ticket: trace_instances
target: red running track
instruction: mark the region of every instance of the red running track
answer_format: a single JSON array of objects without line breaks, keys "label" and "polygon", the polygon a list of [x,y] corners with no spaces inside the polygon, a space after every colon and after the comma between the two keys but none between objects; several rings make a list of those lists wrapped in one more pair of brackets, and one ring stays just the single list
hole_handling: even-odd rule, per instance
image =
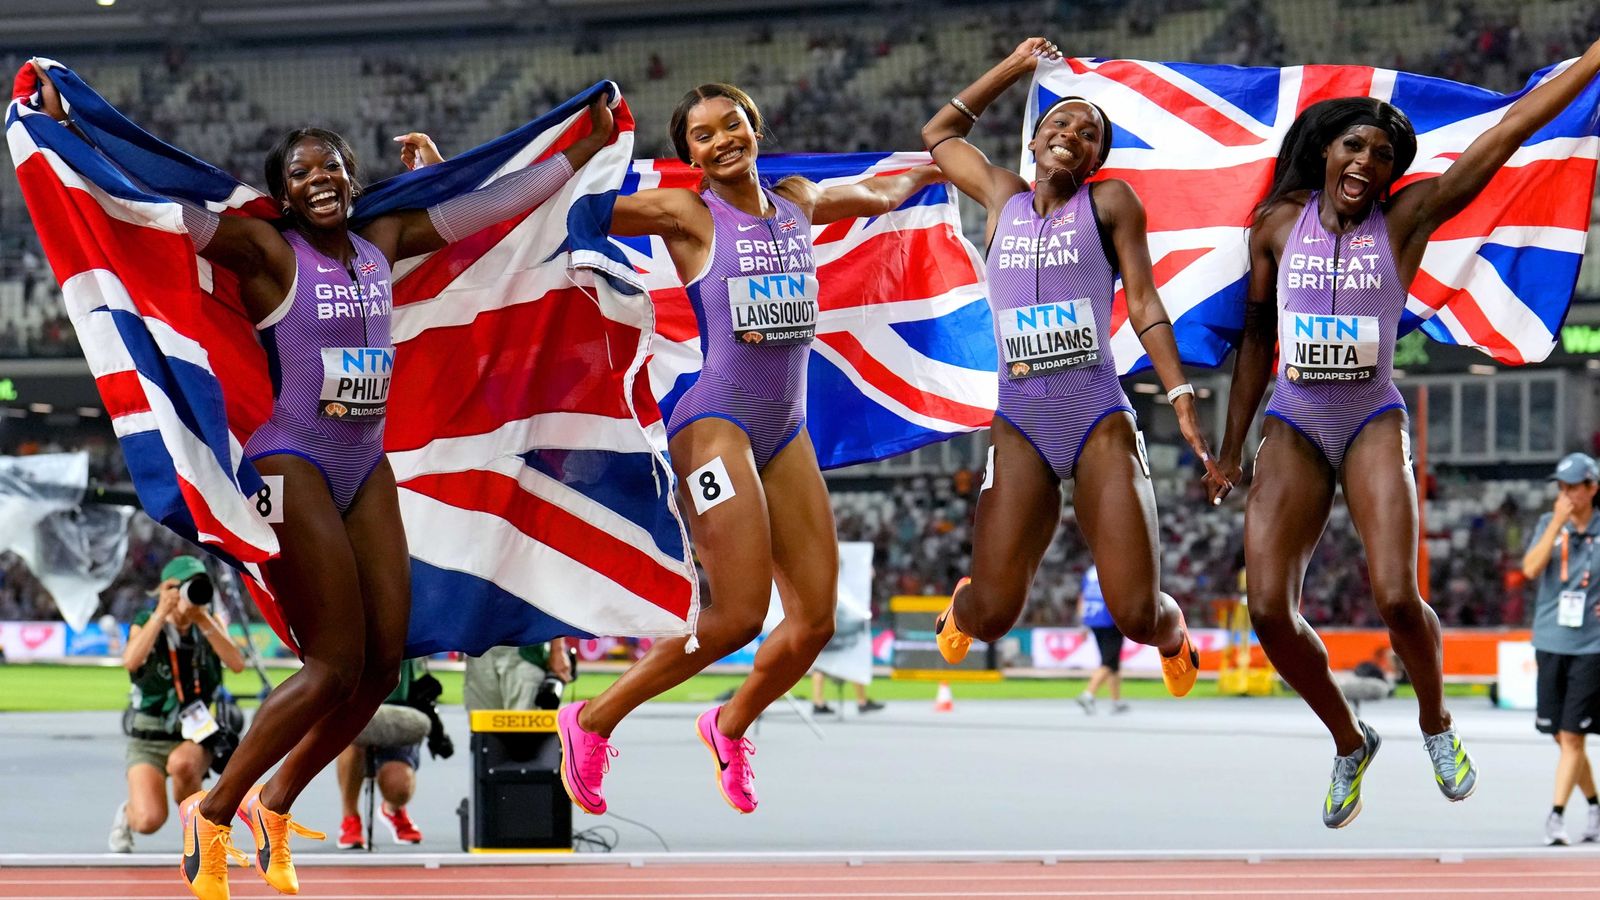
[{"label": "red running track", "polygon": [[[1564,859],[1556,848],[1547,857],[1443,863],[1424,860],[1356,860],[1239,862],[1207,861],[1025,863],[844,864],[652,864],[640,867],[602,865],[418,867],[301,867],[301,896],[307,900],[404,900],[409,897],[448,900],[604,900],[664,898],[687,900],[893,900],[897,898],[967,898],[1196,897],[1300,898],[1309,897],[1463,897],[1478,898],[1600,894],[1600,858]],[[0,897],[9,900],[190,900],[174,865],[169,868],[8,868],[0,871]],[[235,898],[279,898],[250,870],[234,869],[231,881]]]}]

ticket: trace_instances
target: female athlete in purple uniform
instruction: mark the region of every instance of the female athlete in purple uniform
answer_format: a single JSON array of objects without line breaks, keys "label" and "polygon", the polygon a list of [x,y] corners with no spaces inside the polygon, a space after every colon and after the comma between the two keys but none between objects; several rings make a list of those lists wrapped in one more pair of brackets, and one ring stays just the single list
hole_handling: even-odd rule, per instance
[{"label": "female athlete in purple uniform", "polygon": [[1416,156],[1416,134],[1404,113],[1387,103],[1365,97],[1323,101],[1301,112],[1284,139],[1270,191],[1257,207],[1250,236],[1251,266],[1244,335],[1236,360],[1219,471],[1206,480],[1216,503],[1241,479],[1243,444],[1271,374],[1276,341],[1282,358],[1247,501],[1246,562],[1251,622],[1271,662],[1325,724],[1336,742],[1336,760],[1322,812],[1325,826],[1343,828],[1360,813],[1362,776],[1381,743],[1377,732],[1356,718],[1333,680],[1323,644],[1299,613],[1305,570],[1326,524],[1336,486],[1342,483],[1350,515],[1366,549],[1375,602],[1416,689],[1421,729],[1439,789],[1451,801],[1463,800],[1475,790],[1478,772],[1456,734],[1442,696],[1442,649],[1439,619],[1418,593],[1416,570],[1418,528],[1405,405],[1391,378],[1396,327],[1431,234],[1470,203],[1523,142],[1570,103],[1600,69],[1600,43],[1571,67],[1521,99],[1439,176],[1389,192]]},{"label": "female athlete in purple uniform", "polygon": [[965,657],[972,638],[996,641],[1018,621],[1030,584],[1060,520],[1061,481],[1075,479],[1074,509],[1098,567],[1106,605],[1125,636],[1160,649],[1166,686],[1176,697],[1188,693],[1196,678],[1197,660],[1178,603],[1160,590],[1154,495],[1131,409],[1121,387],[1109,344],[1114,280],[1120,272],[1126,290],[1128,315],[1173,404],[1183,436],[1210,470],[1211,459],[1165,308],[1154,287],[1142,204],[1129,185],[1117,179],[1085,184],[1111,151],[1112,127],[1102,110],[1082,98],[1064,98],[1041,114],[1031,145],[1036,161],[1033,187],[1013,170],[993,165],[965,137],[978,117],[1005,89],[1031,73],[1041,57],[1060,57],[1052,42],[1032,37],[940,110],[923,129],[924,140],[950,181],[987,208],[987,272],[1000,361],[999,404],[992,425],[992,458],[977,510],[972,576],[958,582],[949,607],[936,621],[937,646],[952,664]]},{"label": "female athlete in purple uniform", "polygon": [[715,759],[719,789],[730,806],[745,814],[757,806],[748,757],[754,750],[744,733],[757,716],[803,677],[832,635],[838,562],[835,530],[827,492],[803,419],[807,364],[817,313],[816,269],[810,239],[810,227],[849,217],[885,214],[940,176],[933,166],[824,189],[798,176],[765,187],[755,167],[763,120],[748,94],[728,84],[707,84],[690,91],[671,116],[670,133],[680,160],[705,171],[700,190],[655,189],[617,198],[612,233],[662,236],[696,311],[705,363],[694,386],[680,399],[667,424],[670,452],[697,554],[709,580],[710,604],[700,614],[693,653],[684,639],[663,640],[600,696],[565,707],[559,717],[563,780],[575,803],[591,814],[606,811],[601,782],[616,751],[607,738],[628,712],[753,640],[760,631],[776,579],[785,619],[761,644],[752,674],[726,704],[706,711],[697,721],[697,732]]},{"label": "female athlete in purple uniform", "polygon": [[[391,262],[431,251],[534,206],[551,196],[611,137],[613,118],[603,99],[588,112],[592,131],[560,155],[426,210],[407,210],[378,218],[355,233],[348,222],[360,186],[355,159],[341,136],[313,127],[289,132],[270,152],[264,169],[267,186],[284,213],[279,223],[185,208],[182,218],[199,255],[237,274],[242,302],[261,333],[271,371],[275,399],[270,419],[248,440],[245,451],[263,477],[282,477],[282,493],[272,499],[281,553],[264,567],[301,650],[304,666],[269,695],[215,787],[183,802],[183,875],[192,892],[203,900],[227,900],[227,859],[244,855],[232,847],[230,823],[237,812],[249,823],[256,845],[256,869],[279,892],[297,893],[298,883],[287,844],[289,835],[322,838],[292,820],[288,809],[308,783],[351,742],[395,684],[406,639],[410,607],[409,558],[394,476],[382,452],[383,418],[394,354],[389,332]],[[44,108],[57,119],[67,119],[57,93],[41,71]],[[281,760],[281,766],[263,786],[253,783]]]}]

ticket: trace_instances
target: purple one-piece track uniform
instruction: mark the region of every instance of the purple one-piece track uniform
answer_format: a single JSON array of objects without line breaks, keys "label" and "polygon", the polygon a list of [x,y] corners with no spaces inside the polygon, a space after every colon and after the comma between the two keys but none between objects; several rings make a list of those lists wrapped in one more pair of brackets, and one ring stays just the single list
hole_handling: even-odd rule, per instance
[{"label": "purple one-piece track uniform", "polygon": [[1347,234],[1338,236],[1323,227],[1318,213],[1320,192],[1313,192],[1286,240],[1278,275],[1280,365],[1274,392],[1265,413],[1287,422],[1316,446],[1336,471],[1340,469],[1351,443],[1368,423],[1387,410],[1406,409],[1403,397],[1392,381],[1392,362],[1398,324],[1408,295],[1398,275],[1383,210],[1375,203],[1365,219]]},{"label": "purple one-piece track uniform", "polygon": [[383,458],[383,424],[395,354],[390,335],[391,269],[378,248],[352,232],[350,238],[356,252],[348,268],[312,247],[302,234],[290,229],[283,234],[296,255],[296,280],[288,299],[257,327],[267,354],[275,401],[270,418],[248,440],[244,453],[252,460],[281,453],[308,459],[321,472],[338,509],[347,513],[358,491]]},{"label": "purple one-piece track uniform", "polygon": [[1032,190],[1016,194],[1004,206],[990,246],[986,269],[1000,363],[998,416],[1018,428],[1060,479],[1073,479],[1079,454],[1093,428],[1105,417],[1119,411],[1133,412],[1119,380],[1110,345],[1110,322],[1116,273],[1103,241],[1089,189],[1081,189],[1047,219],[1034,213]]},{"label": "purple one-piece track uniform", "polygon": [[675,405],[667,425],[669,438],[697,419],[716,416],[733,422],[747,434],[758,471],[800,433],[804,420],[808,360],[816,325],[818,292],[809,221],[797,205],[769,190],[764,192],[776,212],[770,219],[749,215],[707,190],[701,193],[713,219],[714,233],[705,268],[686,287],[698,324],[703,365],[697,380]]}]

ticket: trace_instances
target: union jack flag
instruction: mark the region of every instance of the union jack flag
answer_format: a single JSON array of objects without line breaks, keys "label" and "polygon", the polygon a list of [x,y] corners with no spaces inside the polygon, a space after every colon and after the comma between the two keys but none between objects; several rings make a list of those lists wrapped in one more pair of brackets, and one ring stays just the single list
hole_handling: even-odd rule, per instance
[{"label": "union jack flag", "polygon": [[[821,290],[817,331],[808,376],[807,426],[823,469],[887,458],[960,433],[988,427],[997,401],[996,354],[980,259],[961,234],[954,192],[947,184],[925,187],[890,214],[814,227],[812,233]],[[658,327],[648,374],[665,416],[697,376],[702,362],[694,313],[660,238],[613,239],[656,303]],[[825,187],[903,171],[930,162],[926,153],[773,155],[760,158],[761,175],[773,183],[790,175],[802,175]],[[636,161],[623,193],[658,187],[698,188],[702,173],[674,160]]]},{"label": "union jack flag", "polygon": [[363,275],[371,275],[377,272],[379,266],[374,262],[369,262],[362,262],[359,267],[360,273]]},{"label": "union jack flag", "polygon": [[[1440,174],[1479,135],[1500,120],[1514,101],[1568,64],[1535,73],[1521,92],[1505,95],[1469,85],[1381,68],[1318,65],[1276,69],[1123,60],[1067,59],[1039,64],[1030,93],[1025,138],[1038,114],[1062,96],[1082,96],[1104,107],[1114,124],[1112,155],[1096,178],[1120,178],[1132,184],[1146,206],[1155,281],[1172,316],[1184,360],[1203,365],[1219,365],[1239,334],[1248,267],[1246,230],[1251,210],[1269,186],[1280,141],[1297,114],[1318,100],[1367,95],[1393,103],[1407,113],[1418,131],[1418,156],[1396,188]],[[1436,341],[1472,346],[1509,365],[1541,360],[1549,354],[1571,299],[1585,245],[1600,137],[1600,83],[1591,83],[1566,110],[1525,144],[1471,205],[1434,234],[1413,284],[1400,332],[1420,327]],[[1113,351],[1124,371],[1146,366],[1119,290],[1113,317]],[[1024,147],[1021,171],[1032,176],[1032,158]]]},{"label": "union jack flag", "polygon": [[797,220],[793,218],[789,218],[780,223],[779,227],[781,232],[786,233],[794,231],[798,228]]},{"label": "union jack flag", "polygon": [[1375,239],[1373,235],[1368,234],[1366,235],[1359,235],[1353,238],[1347,246],[1351,249],[1368,249],[1375,246]]},{"label": "union jack flag", "polygon": [[[670,472],[639,420],[659,418],[641,371],[652,330],[652,308],[643,298],[599,297],[588,261],[603,258],[609,247],[568,236],[568,217],[582,217],[589,198],[615,191],[627,172],[634,123],[625,106],[617,108],[618,136],[540,207],[429,255],[395,263],[393,333],[397,357],[385,437],[412,554],[413,607],[407,655],[542,641],[555,634],[681,635],[689,630],[699,603],[684,529],[671,501]],[[293,640],[258,566],[280,548],[251,501],[264,485],[241,448],[271,410],[266,358],[239,303],[237,277],[196,257],[176,199],[231,215],[277,216],[269,198],[138,129],[65,67],[45,61],[75,121],[92,145],[35,109],[37,80],[27,64],[19,71],[6,129],[24,195],[124,451],[141,502],[152,517],[245,571],[264,615],[290,646]],[[612,85],[598,84],[534,122],[451,160],[374,185],[362,197],[353,226],[395,209],[430,207],[560,151],[588,132],[587,103]]]}]

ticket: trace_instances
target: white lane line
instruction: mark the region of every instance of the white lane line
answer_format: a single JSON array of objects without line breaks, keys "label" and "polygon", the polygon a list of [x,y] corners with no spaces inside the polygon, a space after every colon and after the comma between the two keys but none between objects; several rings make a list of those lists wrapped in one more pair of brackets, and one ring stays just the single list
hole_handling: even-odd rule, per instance
[{"label": "white lane line", "polygon": [[[1600,865],[1589,871],[1496,872],[1439,870],[1423,872],[1353,872],[1346,868],[1281,872],[1180,871],[1176,872],[1077,873],[1064,866],[1053,874],[981,874],[939,870],[936,874],[941,878],[989,882],[1122,881],[1191,880],[1198,877],[1244,881],[1278,880],[1337,875],[1342,878],[1375,879],[1477,880],[1505,878],[1526,881],[1530,876],[1540,878],[1593,878],[1600,886]],[[614,883],[635,881],[653,884],[713,884],[730,883],[749,884],[902,882],[928,880],[935,872],[892,875],[881,874],[837,875],[784,875],[652,876],[648,873],[619,872],[606,875]],[[497,878],[440,876],[437,880],[404,875],[406,885],[509,885],[535,877],[541,885],[575,884],[592,886],[595,876],[581,877],[522,872]],[[0,872],[0,885],[105,885],[107,876],[96,878],[8,879]],[[323,878],[311,873],[306,882],[310,886],[367,885],[396,876]]]},{"label": "white lane line", "polygon": [[[422,898],[438,897],[442,900],[826,900],[852,898],[867,900],[887,900],[891,898],[992,897],[1349,897],[1353,895],[1372,895],[1376,897],[1458,897],[1463,894],[1521,897],[1525,895],[1569,894],[1594,894],[1594,887],[1392,887],[1309,889],[1302,887],[1250,890],[1225,889],[1213,890],[1178,889],[1162,890],[949,890],[901,890],[824,894],[811,890],[802,894],[751,894],[746,890],[733,894],[556,894],[543,889],[533,890],[527,894],[459,894],[415,895]],[[37,894],[9,898],[13,900],[140,900],[144,895],[85,894],[81,895]],[[395,894],[318,894],[318,900],[394,900]]]}]

